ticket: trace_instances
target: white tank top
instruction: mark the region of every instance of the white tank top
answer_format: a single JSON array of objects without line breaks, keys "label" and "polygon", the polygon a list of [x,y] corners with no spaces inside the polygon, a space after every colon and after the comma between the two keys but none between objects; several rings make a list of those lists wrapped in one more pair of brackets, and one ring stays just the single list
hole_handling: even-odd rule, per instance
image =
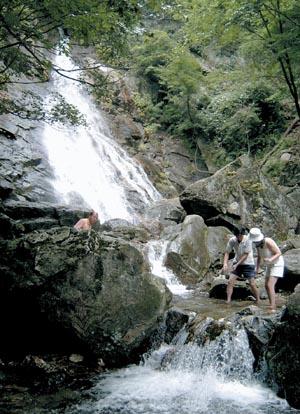
[{"label": "white tank top", "polygon": [[[259,247],[259,249],[263,258],[270,258],[274,255],[266,245],[266,241],[271,238],[265,237],[265,241],[263,247]],[[269,267],[274,266],[283,266],[284,264],[284,260],[282,255],[280,255],[276,260],[271,263],[264,263],[265,265]],[[271,239],[274,243],[277,248],[279,249],[278,245]]]}]

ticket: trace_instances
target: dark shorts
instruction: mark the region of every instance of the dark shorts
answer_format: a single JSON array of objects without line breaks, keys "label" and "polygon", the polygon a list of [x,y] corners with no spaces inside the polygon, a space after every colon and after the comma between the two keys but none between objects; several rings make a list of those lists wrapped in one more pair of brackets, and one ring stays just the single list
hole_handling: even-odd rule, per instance
[{"label": "dark shorts", "polygon": [[255,265],[239,265],[236,269],[236,270],[229,272],[241,278],[254,278],[255,276],[255,271],[254,273],[255,267]]}]

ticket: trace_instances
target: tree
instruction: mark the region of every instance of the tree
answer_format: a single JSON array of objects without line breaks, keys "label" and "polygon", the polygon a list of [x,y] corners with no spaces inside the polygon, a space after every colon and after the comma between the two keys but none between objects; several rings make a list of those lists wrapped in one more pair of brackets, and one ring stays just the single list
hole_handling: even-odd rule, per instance
[{"label": "tree", "polygon": [[241,46],[244,51],[248,48],[256,51],[251,56],[260,72],[260,76],[279,76],[283,78],[293,102],[298,117],[300,117],[299,92],[300,38],[300,2],[296,0],[213,0],[209,2],[205,0],[183,0],[178,2],[179,6],[176,11],[176,16],[186,22],[182,30],[183,36],[188,37],[190,44],[198,44],[203,48],[208,45],[213,48],[234,54]]},{"label": "tree", "polygon": [[197,110],[197,94],[199,93],[203,76],[202,68],[198,60],[188,51],[183,48],[178,47],[166,67],[157,68],[160,79],[158,83],[168,91],[168,95],[163,108],[163,115],[166,123],[170,125],[170,130],[174,131],[178,130],[185,131],[193,131],[195,126],[195,117],[194,115]]},{"label": "tree", "polygon": [[134,49],[137,68],[137,73],[145,76],[150,86],[151,96],[153,105],[151,113],[153,120],[158,121],[171,132],[190,132],[194,130],[194,115],[197,110],[196,107],[198,102],[196,96],[199,92],[203,75],[202,68],[198,60],[185,46],[181,45],[165,31],[159,30],[153,30],[143,37],[143,42]]},{"label": "tree", "polygon": [[232,24],[239,25],[253,35],[253,40],[260,41],[273,57],[272,61],[276,59],[279,63],[280,68],[285,81],[293,100],[298,117],[300,118],[299,91],[299,75],[298,75],[300,60],[300,2],[292,0],[269,0],[261,1],[256,0],[251,2],[242,1],[235,15],[232,19]]},{"label": "tree", "polygon": [[[24,81],[24,74],[27,82],[46,82],[49,78],[50,69],[57,69],[52,67],[51,58],[58,39],[58,29],[71,37],[72,41],[84,46],[92,44],[101,49],[103,54],[110,57],[120,55],[124,50],[128,35],[142,16],[143,8],[159,6],[162,2],[154,0],[40,0],[1,0],[0,5],[0,87],[2,91],[2,104],[0,108],[0,112],[13,111],[13,103],[7,98],[3,92],[8,84]],[[68,49],[61,46],[61,52],[68,53]],[[39,110],[35,110],[30,113],[34,115]],[[101,87],[101,83],[94,85]],[[30,99],[34,98],[31,93]]]}]

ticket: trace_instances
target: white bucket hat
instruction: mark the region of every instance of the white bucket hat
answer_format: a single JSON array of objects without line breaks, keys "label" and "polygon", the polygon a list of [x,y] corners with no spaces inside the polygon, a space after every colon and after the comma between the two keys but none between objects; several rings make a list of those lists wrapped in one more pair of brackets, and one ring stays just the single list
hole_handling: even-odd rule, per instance
[{"label": "white bucket hat", "polygon": [[264,239],[264,235],[259,228],[253,228],[251,229],[250,229],[248,237],[253,242],[258,242]]}]

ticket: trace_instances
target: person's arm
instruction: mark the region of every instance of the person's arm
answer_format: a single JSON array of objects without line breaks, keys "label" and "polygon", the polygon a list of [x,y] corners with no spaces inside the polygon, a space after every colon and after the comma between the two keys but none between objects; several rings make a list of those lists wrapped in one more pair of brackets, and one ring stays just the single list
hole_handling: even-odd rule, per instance
[{"label": "person's arm", "polygon": [[223,264],[223,269],[224,273],[226,273],[228,268],[229,252],[226,251],[224,255]]},{"label": "person's arm", "polygon": [[232,266],[233,271],[234,270],[246,260],[248,256],[248,253],[245,253],[236,264]]},{"label": "person's arm", "polygon": [[259,271],[262,257],[261,253],[261,249],[259,248],[257,248],[257,260],[255,272],[256,273],[260,272]]},{"label": "person's arm", "polygon": [[74,226],[74,228],[79,229],[81,229],[83,225],[84,222],[83,219],[80,219]]},{"label": "person's arm", "polygon": [[266,238],[266,245],[272,254],[272,257],[268,258],[266,258],[263,260],[267,263],[273,263],[277,258],[281,256],[281,252],[280,250],[272,239],[268,238],[267,240]]}]

